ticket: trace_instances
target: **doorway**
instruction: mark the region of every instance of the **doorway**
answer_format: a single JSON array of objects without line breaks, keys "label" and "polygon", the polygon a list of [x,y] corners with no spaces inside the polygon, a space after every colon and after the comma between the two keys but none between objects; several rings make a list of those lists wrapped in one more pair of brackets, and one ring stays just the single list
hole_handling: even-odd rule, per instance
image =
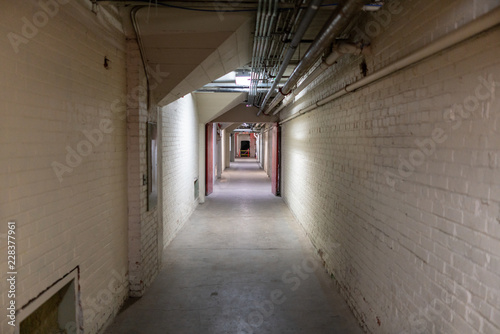
[{"label": "doorway", "polygon": [[240,157],[250,157],[250,141],[243,140],[245,141],[241,141],[240,153]]}]

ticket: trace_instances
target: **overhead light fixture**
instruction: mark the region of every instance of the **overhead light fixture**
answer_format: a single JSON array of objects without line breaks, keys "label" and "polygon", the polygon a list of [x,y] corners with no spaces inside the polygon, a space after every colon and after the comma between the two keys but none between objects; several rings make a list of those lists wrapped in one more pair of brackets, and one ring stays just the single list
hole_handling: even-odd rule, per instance
[{"label": "overhead light fixture", "polygon": [[381,2],[371,3],[363,6],[363,10],[366,11],[373,12],[377,11],[381,9],[384,3],[380,1]]},{"label": "overhead light fixture", "polygon": [[236,85],[241,86],[248,86],[250,85],[251,77],[249,76],[236,76],[235,81]]},{"label": "overhead light fixture", "polygon": [[236,85],[241,86],[250,86],[251,78],[250,72],[237,72],[235,77],[235,81]]}]

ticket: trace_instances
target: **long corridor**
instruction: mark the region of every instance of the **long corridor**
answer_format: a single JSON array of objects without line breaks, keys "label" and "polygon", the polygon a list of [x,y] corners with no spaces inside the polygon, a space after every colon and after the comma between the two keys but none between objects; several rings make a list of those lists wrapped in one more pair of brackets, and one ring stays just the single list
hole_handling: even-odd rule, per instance
[{"label": "long corridor", "polygon": [[237,159],[215,185],[214,191],[195,212],[165,251],[162,271],[144,296],[123,310],[108,330],[109,334],[122,334],[187,333],[200,334],[217,333],[330,334],[363,333],[346,304],[336,291],[333,282],[324,271],[318,258],[300,226],[296,222],[282,199],[271,194],[269,179],[254,159]]}]

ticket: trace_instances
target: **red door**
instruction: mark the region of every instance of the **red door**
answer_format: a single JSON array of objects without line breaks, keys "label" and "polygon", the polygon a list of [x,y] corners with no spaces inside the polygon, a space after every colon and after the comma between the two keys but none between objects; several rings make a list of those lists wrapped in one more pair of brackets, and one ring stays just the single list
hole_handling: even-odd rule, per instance
[{"label": "red door", "polygon": [[213,123],[207,123],[206,126],[206,151],[205,162],[206,166],[205,171],[206,171],[205,180],[206,184],[205,185],[206,192],[205,193],[207,196],[213,192]]},{"label": "red door", "polygon": [[238,133],[235,133],[234,138],[234,145],[235,153],[235,157],[239,157],[240,151],[240,147],[238,145]]},{"label": "red door", "polygon": [[277,122],[275,124],[272,131],[272,145],[273,149],[272,156],[272,168],[271,175],[272,189],[272,193],[279,197],[280,193],[280,135],[281,137],[280,128]]},{"label": "red door", "polygon": [[250,156],[254,158],[257,156],[255,154],[256,150],[256,138],[254,133],[251,133],[250,136]]}]

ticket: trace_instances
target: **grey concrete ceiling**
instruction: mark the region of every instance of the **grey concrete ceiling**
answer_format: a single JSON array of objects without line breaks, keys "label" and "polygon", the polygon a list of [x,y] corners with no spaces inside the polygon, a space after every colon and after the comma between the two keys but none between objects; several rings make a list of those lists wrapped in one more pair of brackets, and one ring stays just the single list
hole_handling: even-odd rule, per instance
[{"label": "grey concrete ceiling", "polygon": [[254,107],[247,107],[243,104],[239,104],[237,105],[220,116],[212,120],[214,122],[222,122],[245,123],[243,122],[252,123],[275,122],[279,119],[275,116],[270,115],[266,115],[256,116],[258,108]]},{"label": "grey concrete ceiling", "polygon": [[[193,7],[197,10],[192,10],[143,4],[130,2],[130,7],[124,2],[121,8],[124,21],[130,21],[130,10],[134,19],[124,26],[128,38],[135,38],[136,32],[140,42],[144,59],[148,68],[153,69],[150,76],[151,102],[160,106],[166,105],[212,82],[226,74],[250,64],[255,25],[257,1],[237,2],[230,4],[208,0],[189,2],[189,7]],[[194,94],[198,107],[200,121],[208,122],[218,118],[228,111],[239,121],[250,121],[246,118],[254,109],[237,105],[246,102],[247,93],[226,93],[218,92],[211,95]],[[309,46],[308,40],[312,40],[330,14],[333,7],[325,7],[319,11],[307,32],[302,43],[296,51],[291,64],[285,74],[291,72]],[[244,7],[245,12],[223,12],[214,10],[224,5],[231,11],[236,3]],[[159,83],[154,80],[154,72],[168,73],[167,77]],[[294,1],[284,1],[281,6],[294,6]],[[183,2],[176,3],[168,2],[169,5],[184,6]],[[118,1],[109,1],[113,3],[121,3]]]},{"label": "grey concrete ceiling", "polygon": [[145,60],[151,68],[155,68],[159,65],[160,71],[170,73],[152,92],[153,102],[165,105],[213,81],[227,73],[245,65],[251,61],[252,32],[254,28],[254,13],[224,13],[191,11],[172,8],[153,8],[143,7],[137,11],[135,15],[138,33],[143,47]]},{"label": "grey concrete ceiling", "polygon": [[242,104],[246,98],[247,93],[192,93],[195,98],[198,112],[199,122],[203,123],[207,123],[220,116],[238,105]]}]

